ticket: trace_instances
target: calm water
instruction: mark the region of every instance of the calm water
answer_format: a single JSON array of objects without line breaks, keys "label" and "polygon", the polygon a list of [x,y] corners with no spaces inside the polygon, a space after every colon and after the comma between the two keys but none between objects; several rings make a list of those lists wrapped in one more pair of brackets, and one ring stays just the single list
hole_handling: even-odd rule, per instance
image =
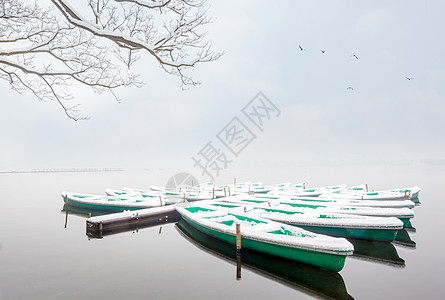
[{"label": "calm water", "polygon": [[[265,177],[252,179],[270,183],[305,180],[311,186],[345,183],[351,185],[367,182],[374,188],[387,188],[414,185],[421,186],[421,205],[415,208],[415,217],[412,222],[417,231],[404,232],[408,245],[393,243],[374,244],[356,242],[355,247],[360,253],[347,259],[344,270],[337,274],[303,265],[253,253],[243,250],[241,269],[237,270],[236,258],[230,248],[195,231],[181,222],[164,224],[105,236],[100,239],[87,237],[85,223],[86,217],[78,214],[70,214],[65,229],[65,215],[60,192],[64,190],[103,194],[104,188],[147,187],[151,184],[163,185],[171,174],[167,171],[96,173],[4,174],[0,174],[0,299],[207,299],[310,299],[317,297],[368,299],[398,298],[403,299],[443,299],[443,279],[445,275],[445,260],[442,255],[444,242],[439,221],[445,208],[443,190],[445,179],[444,167],[422,165],[418,166],[385,166],[345,168],[335,167],[277,172],[264,171]],[[237,170],[238,174],[247,178],[247,174],[262,174],[261,170]]]}]

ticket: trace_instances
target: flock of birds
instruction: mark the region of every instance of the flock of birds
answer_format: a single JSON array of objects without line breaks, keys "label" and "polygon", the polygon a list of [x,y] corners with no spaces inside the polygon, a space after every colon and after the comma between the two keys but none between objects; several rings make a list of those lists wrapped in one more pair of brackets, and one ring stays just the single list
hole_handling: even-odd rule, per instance
[{"label": "flock of birds", "polygon": [[[360,58],[355,54],[353,54],[349,57],[355,58],[357,60]],[[297,46],[299,47],[300,51],[306,51],[305,47],[304,49],[301,45]],[[409,77],[405,76],[405,80],[406,79],[409,81],[415,78],[413,77]],[[345,89],[352,91],[354,90],[354,88],[350,86],[349,86]],[[326,51],[326,50],[320,49],[320,51],[323,55]]]}]

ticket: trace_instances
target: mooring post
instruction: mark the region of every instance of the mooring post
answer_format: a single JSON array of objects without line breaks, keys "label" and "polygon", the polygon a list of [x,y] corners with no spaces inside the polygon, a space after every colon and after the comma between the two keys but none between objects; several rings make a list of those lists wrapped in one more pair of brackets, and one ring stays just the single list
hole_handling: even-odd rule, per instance
[{"label": "mooring post", "polygon": [[305,189],[305,182],[303,182],[303,189]]},{"label": "mooring post", "polygon": [[228,187],[228,192],[229,198],[231,194],[230,191],[230,187]]},{"label": "mooring post", "polygon": [[365,187],[366,185],[366,192],[368,192],[368,184],[366,182]]},{"label": "mooring post", "polygon": [[224,191],[225,199],[227,196],[226,191],[226,187],[224,187]]},{"label": "mooring post", "polygon": [[212,198],[213,199],[215,199],[215,187],[213,187]]},{"label": "mooring post", "polygon": [[411,194],[411,190],[409,190],[409,193],[408,200],[411,200],[412,198]]},{"label": "mooring post", "polygon": [[183,202],[186,202],[185,195],[185,191],[183,194]]},{"label": "mooring post", "polygon": [[404,199],[407,200],[407,190],[405,190],[404,195]]},{"label": "mooring post", "polygon": [[236,223],[236,248],[238,254],[241,250],[241,236],[240,223]]},{"label": "mooring post", "polygon": [[65,224],[65,228],[67,228],[68,212],[68,200],[66,195],[62,196],[64,197],[65,205],[66,213]]},{"label": "mooring post", "polygon": [[241,279],[241,234],[240,223],[236,223],[236,246],[237,264],[237,270],[236,279],[239,280]]},{"label": "mooring post", "polygon": [[163,204],[162,200],[161,195],[159,195],[160,205],[161,206],[163,206]]},{"label": "mooring post", "polygon": [[236,187],[236,175],[234,178],[234,187]]},{"label": "mooring post", "polygon": [[103,223],[101,222],[99,222],[99,229],[100,233],[102,233],[103,227]]}]

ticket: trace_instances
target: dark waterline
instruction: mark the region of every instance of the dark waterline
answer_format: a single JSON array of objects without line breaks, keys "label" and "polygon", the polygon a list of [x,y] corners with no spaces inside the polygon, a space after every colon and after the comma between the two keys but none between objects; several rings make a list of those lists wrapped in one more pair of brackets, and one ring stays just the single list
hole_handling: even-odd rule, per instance
[{"label": "dark waterline", "polygon": [[[418,298],[441,299],[441,283],[444,273],[444,261],[441,255],[442,236],[438,222],[444,207],[440,188],[445,179],[442,170],[428,169],[409,175],[401,171],[390,179],[381,179],[380,171],[369,175],[370,181],[383,188],[417,184],[422,187],[420,199],[422,204],[416,208],[413,224],[417,231],[400,232],[397,241],[392,243],[371,243],[364,241],[352,241],[357,253],[352,257],[348,257],[344,268],[339,274],[243,250],[239,265],[235,252],[231,252],[230,247],[194,231],[181,222],[166,223],[162,221],[145,228],[135,228],[98,237],[87,235],[85,224],[87,213],[70,211],[65,229],[65,213],[60,191],[67,190],[102,194],[105,187],[120,188],[125,186],[145,188],[148,182],[163,185],[157,174],[123,172],[82,174],[78,173],[48,174],[1,174],[2,199],[0,205],[0,299],[75,299],[93,297],[104,299],[120,299],[124,298],[143,299],[237,299],[306,298],[373,299],[380,298],[413,299]],[[349,180],[345,175],[338,180],[327,182],[321,177],[319,185],[342,183],[359,184],[353,175]],[[290,180],[266,178],[264,183],[272,183]]]}]

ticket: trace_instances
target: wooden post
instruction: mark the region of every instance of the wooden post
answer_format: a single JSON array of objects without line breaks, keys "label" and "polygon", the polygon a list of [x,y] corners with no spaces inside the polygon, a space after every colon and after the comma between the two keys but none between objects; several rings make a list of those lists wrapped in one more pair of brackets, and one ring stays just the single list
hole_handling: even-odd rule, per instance
[{"label": "wooden post", "polygon": [[305,183],[303,181],[303,189],[305,189]]},{"label": "wooden post", "polygon": [[183,194],[183,202],[186,202],[185,195],[185,191]]},{"label": "wooden post", "polygon": [[225,186],[224,188],[224,193],[225,197],[227,197],[226,190]]},{"label": "wooden post", "polygon": [[159,195],[160,205],[161,206],[163,206],[163,204],[162,200],[161,195]]},{"label": "wooden post", "polygon": [[236,177],[234,177],[234,187],[236,187]]},{"label": "wooden post", "polygon": [[366,182],[365,187],[366,185],[366,192],[368,192],[368,184]]},{"label": "wooden post", "polygon": [[247,209],[246,211],[246,206],[244,206],[244,211],[246,214]]},{"label": "wooden post", "polygon": [[409,190],[409,194],[408,199],[409,200],[413,199],[411,197],[411,190]]},{"label": "wooden post", "polygon": [[241,280],[241,252],[237,252],[236,260],[237,264],[236,279],[237,280]]},{"label": "wooden post", "polygon": [[228,187],[228,194],[230,197],[230,187]]},{"label": "wooden post", "polygon": [[268,202],[267,202],[269,207],[271,207],[271,204],[269,200]]},{"label": "wooden post", "polygon": [[241,251],[241,236],[240,223],[236,223],[236,247],[237,253]]},{"label": "wooden post", "polygon": [[405,189],[404,198],[406,201],[407,199],[407,191]]},{"label": "wooden post", "polygon": [[215,199],[215,187],[213,187],[212,199]]},{"label": "wooden post", "polygon": [[67,228],[68,212],[68,200],[66,195],[62,196],[64,197],[65,203],[66,214],[65,223],[65,228]]}]

